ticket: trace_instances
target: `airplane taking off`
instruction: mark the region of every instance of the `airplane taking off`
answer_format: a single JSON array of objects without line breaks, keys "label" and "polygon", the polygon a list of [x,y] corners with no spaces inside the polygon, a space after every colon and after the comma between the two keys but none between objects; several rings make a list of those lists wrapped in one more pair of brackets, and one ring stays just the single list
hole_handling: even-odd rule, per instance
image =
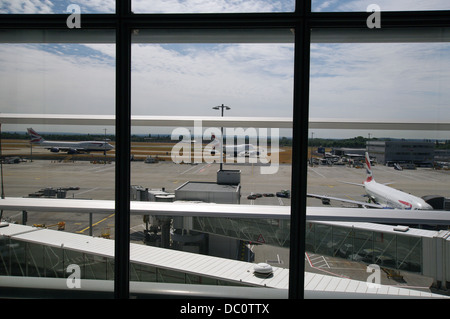
[{"label": "airplane taking off", "polygon": [[92,151],[101,151],[105,153],[110,150],[114,148],[114,147],[105,141],[90,141],[74,142],[52,141],[47,141],[34,130],[31,128],[26,129],[31,137],[31,143],[41,146],[51,151],[56,153],[61,151],[69,154],[84,153],[88,153]]},{"label": "airplane taking off", "polygon": [[345,182],[346,183],[364,187],[365,190],[369,198],[373,203],[368,203],[326,196],[312,194],[308,194],[308,196],[325,200],[336,200],[346,202],[353,203],[366,208],[389,208],[398,209],[421,210],[433,210],[433,207],[427,203],[421,198],[390,187],[385,184],[381,184],[376,182],[373,177],[369,156],[369,155],[366,151],[365,156],[367,175],[366,180],[361,184]]}]

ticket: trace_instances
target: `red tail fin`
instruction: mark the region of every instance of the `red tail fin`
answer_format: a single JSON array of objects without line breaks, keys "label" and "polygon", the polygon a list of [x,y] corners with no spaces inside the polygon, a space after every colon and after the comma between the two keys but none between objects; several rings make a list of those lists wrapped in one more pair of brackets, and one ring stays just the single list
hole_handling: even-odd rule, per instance
[{"label": "red tail fin", "polygon": [[365,154],[366,169],[367,175],[366,182],[371,182],[373,179],[371,165],[369,155],[367,151]]},{"label": "red tail fin", "polygon": [[31,139],[30,143],[39,143],[45,140],[35,131],[31,128],[29,128],[27,129],[29,136],[30,134]]}]

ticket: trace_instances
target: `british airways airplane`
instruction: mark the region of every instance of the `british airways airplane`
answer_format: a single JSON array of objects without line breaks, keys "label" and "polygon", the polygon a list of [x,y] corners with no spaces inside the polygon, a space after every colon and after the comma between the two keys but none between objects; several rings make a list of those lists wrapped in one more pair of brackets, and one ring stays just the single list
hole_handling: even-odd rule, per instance
[{"label": "british airways airplane", "polygon": [[390,187],[384,184],[377,183],[373,177],[369,155],[366,151],[365,158],[367,176],[366,180],[361,184],[351,183],[346,182],[346,183],[364,187],[365,190],[372,203],[369,203],[334,197],[312,194],[308,194],[308,196],[324,200],[335,200],[352,203],[367,208],[389,208],[398,209],[421,210],[433,210],[433,207],[427,203],[421,198]]},{"label": "british airways airplane", "polygon": [[[223,154],[226,154],[232,157],[257,157],[263,154],[267,154],[266,150],[262,148],[257,147],[252,144],[240,144],[238,145],[227,145],[223,146]],[[212,135],[212,141],[210,145],[215,153],[216,150],[220,150],[221,142],[215,135]]]},{"label": "british airways airplane", "polygon": [[31,128],[26,129],[31,137],[31,143],[41,146],[51,151],[56,153],[61,151],[69,154],[84,153],[88,153],[92,151],[103,152],[105,153],[110,150],[114,148],[114,147],[105,141],[89,141],[75,142],[53,141],[47,141],[34,130]]}]

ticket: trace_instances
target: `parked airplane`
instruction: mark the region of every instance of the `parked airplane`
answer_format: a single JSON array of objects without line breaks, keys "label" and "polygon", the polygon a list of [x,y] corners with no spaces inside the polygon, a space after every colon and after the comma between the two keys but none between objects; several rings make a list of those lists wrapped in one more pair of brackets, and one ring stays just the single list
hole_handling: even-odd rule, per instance
[{"label": "parked airplane", "polygon": [[[257,157],[264,153],[252,144],[241,144],[237,145],[225,145],[223,148],[223,153],[235,157]],[[221,144],[219,139],[217,139],[215,135],[212,135],[212,140],[211,146],[213,147],[213,151],[215,151],[218,147],[220,150],[220,144]]]},{"label": "parked airplane", "polygon": [[69,154],[84,153],[88,153],[92,151],[101,151],[105,153],[110,150],[114,148],[114,147],[105,141],[87,141],[75,142],[53,141],[47,141],[34,130],[31,128],[26,129],[31,137],[31,143],[41,146],[51,151],[56,153],[61,151]]},{"label": "parked airplane", "polygon": [[254,145],[250,144],[239,144],[241,145],[225,146],[224,149],[224,153],[226,154],[230,154],[235,157],[256,157],[260,155],[260,152]]},{"label": "parked airplane", "polygon": [[376,182],[373,177],[369,156],[370,155],[366,152],[365,157],[367,176],[366,180],[361,184],[352,183],[346,182],[346,183],[364,187],[369,199],[373,203],[369,203],[333,197],[313,194],[308,194],[309,197],[319,198],[324,202],[331,200],[335,200],[352,203],[367,208],[389,208],[402,209],[425,210],[433,210],[433,207],[427,203],[421,198],[390,187],[385,184],[381,184]]}]

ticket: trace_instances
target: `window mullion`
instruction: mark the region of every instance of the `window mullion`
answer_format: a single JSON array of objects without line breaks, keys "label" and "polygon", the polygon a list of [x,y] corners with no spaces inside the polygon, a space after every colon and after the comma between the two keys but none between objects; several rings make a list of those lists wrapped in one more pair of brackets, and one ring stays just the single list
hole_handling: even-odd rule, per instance
[{"label": "window mullion", "polygon": [[130,152],[131,118],[131,31],[129,25],[125,21],[124,17],[130,14],[131,0],[126,1],[117,1],[117,6],[116,8],[119,19],[116,30],[116,158],[115,191],[115,259],[114,290],[115,298],[120,299],[125,299],[129,298],[130,260],[130,236],[129,232],[130,226]]}]

